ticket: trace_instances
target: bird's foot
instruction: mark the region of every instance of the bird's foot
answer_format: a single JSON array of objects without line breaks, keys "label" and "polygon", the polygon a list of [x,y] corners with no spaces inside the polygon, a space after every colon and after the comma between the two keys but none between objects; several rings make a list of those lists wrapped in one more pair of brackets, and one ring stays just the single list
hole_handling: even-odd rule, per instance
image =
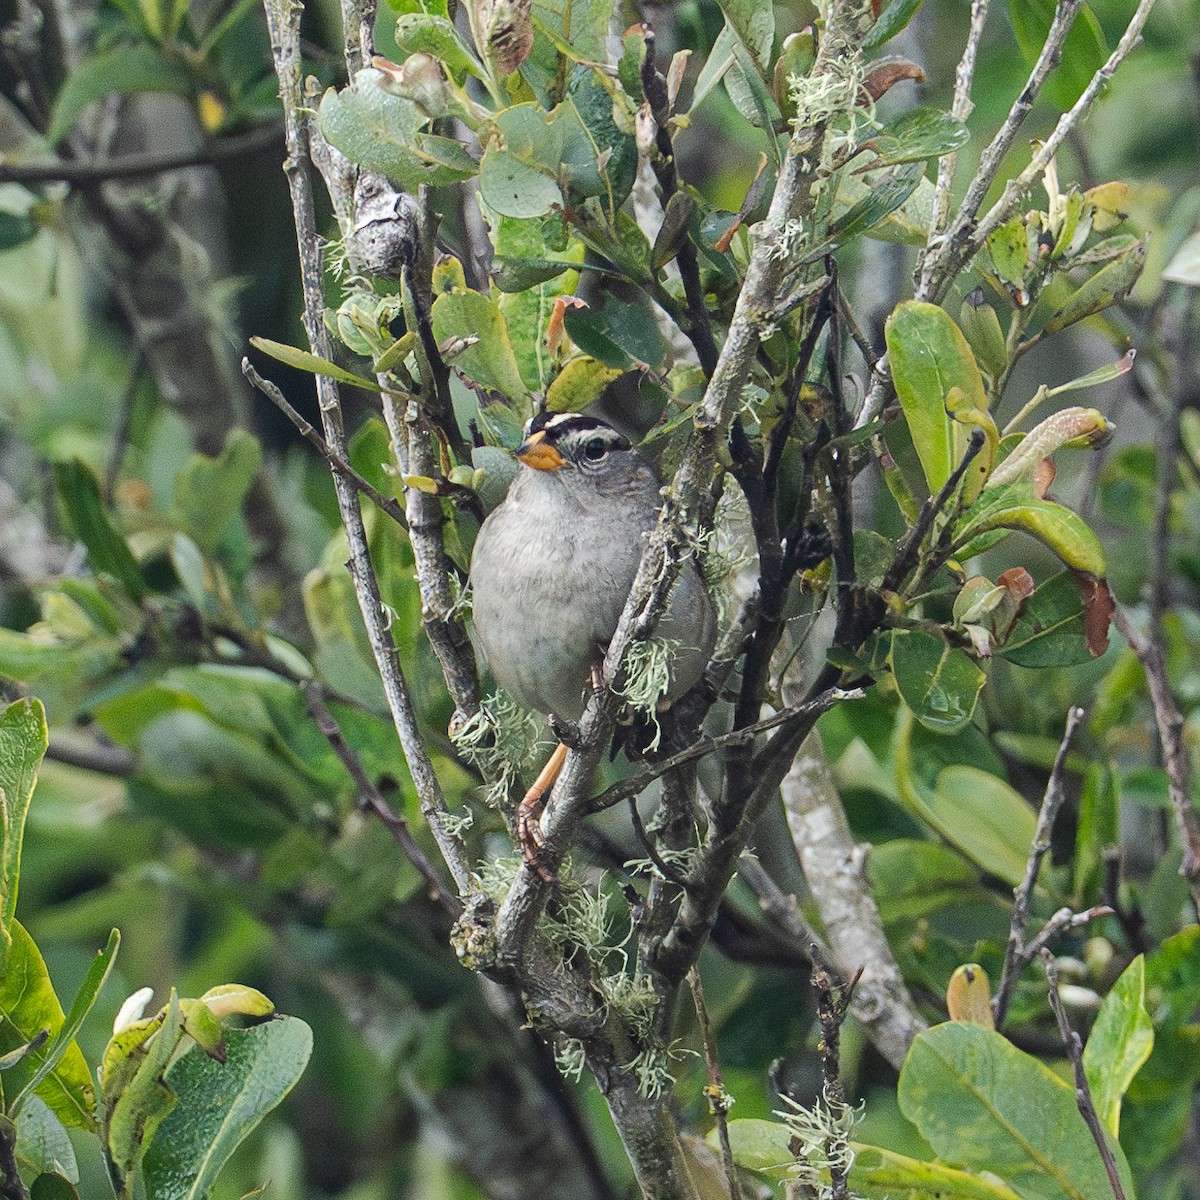
[{"label": "bird's foot", "polygon": [[579,750],[582,745],[582,737],[579,725],[551,712],[548,716],[548,723],[558,742],[566,746],[570,749]]}]

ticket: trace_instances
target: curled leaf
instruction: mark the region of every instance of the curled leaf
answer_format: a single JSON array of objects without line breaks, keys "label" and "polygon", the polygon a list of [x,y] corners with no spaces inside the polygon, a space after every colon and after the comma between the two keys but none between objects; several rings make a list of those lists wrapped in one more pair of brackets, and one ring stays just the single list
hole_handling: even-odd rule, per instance
[{"label": "curled leaf", "polygon": [[901,59],[878,66],[867,75],[862,85],[863,89],[873,102],[879,99],[898,83],[909,80],[919,83],[925,81],[925,73],[921,67],[908,60]]},{"label": "curled leaf", "polygon": [[524,62],[533,46],[534,31],[531,19],[532,0],[476,0],[473,9],[474,25],[481,50],[502,77],[510,75]]},{"label": "curled leaf", "polygon": [[960,966],[954,971],[946,992],[947,1008],[951,1020],[973,1024],[988,1029],[995,1029],[994,1019],[991,1006],[990,985],[986,971],[979,964],[971,963]]},{"label": "curled leaf", "polygon": [[988,489],[1033,478],[1039,464],[1059,449],[1068,448],[1092,448],[1106,444],[1113,436],[1113,428],[1098,410],[1075,406],[1061,410],[1040,422],[992,472],[985,485]]}]

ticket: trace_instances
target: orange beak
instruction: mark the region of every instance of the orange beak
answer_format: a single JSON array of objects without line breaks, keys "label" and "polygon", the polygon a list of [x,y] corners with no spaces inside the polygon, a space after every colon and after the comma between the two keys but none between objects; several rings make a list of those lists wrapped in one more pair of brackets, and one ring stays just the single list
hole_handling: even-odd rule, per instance
[{"label": "orange beak", "polygon": [[546,432],[539,430],[526,439],[517,451],[517,457],[522,463],[538,470],[549,471],[559,470],[566,465],[566,460],[553,445],[545,442]]}]

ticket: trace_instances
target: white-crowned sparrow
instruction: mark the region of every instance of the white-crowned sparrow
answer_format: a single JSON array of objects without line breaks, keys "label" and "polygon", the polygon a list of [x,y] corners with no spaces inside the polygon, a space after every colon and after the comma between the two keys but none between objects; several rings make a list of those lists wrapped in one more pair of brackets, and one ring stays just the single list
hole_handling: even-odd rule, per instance
[{"label": "white-crowned sparrow", "polygon": [[[521,465],[504,501],[486,519],[475,542],[471,570],[475,629],[496,680],[521,706],[577,722],[589,695],[591,674],[614,634],[660,506],[660,484],[652,468],[619,432],[600,420],[580,414],[539,415],[528,424],[517,456]],[[656,633],[672,644],[671,679],[666,700],[675,700],[698,681],[712,651],[716,630],[713,607],[694,562],[685,565]]]},{"label": "white-crowned sparrow", "polygon": [[[528,423],[517,457],[521,464],[505,498],[484,522],[475,544],[471,569],[474,625],[485,656],[498,683],[524,707],[576,722],[585,708],[594,673],[617,627],[660,506],[660,483],[652,468],[619,432],[600,420],[580,414],[541,414]],[[716,634],[715,612],[696,565],[689,561],[681,573],[656,632],[673,646],[667,702],[678,698],[698,681],[712,652]],[[532,820],[566,753],[561,746],[521,807],[524,821]]]}]

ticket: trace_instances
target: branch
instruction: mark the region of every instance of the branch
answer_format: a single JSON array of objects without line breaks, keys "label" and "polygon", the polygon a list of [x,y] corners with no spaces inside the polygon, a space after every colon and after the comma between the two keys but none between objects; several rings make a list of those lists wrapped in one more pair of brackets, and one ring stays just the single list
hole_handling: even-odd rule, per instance
[{"label": "branch", "polygon": [[241,365],[242,372],[251,385],[275,404],[301,434],[326,461],[333,471],[340,474],[353,483],[354,487],[402,527],[407,529],[407,519],[403,510],[395,498],[386,497],[354,469],[344,457],[333,450],[312,425],[287,401],[282,392],[275,384],[259,375],[247,358],[243,357]]},{"label": "branch", "polygon": [[831,1127],[826,1144],[826,1158],[830,1173],[829,1200],[847,1200],[850,1194],[848,1187],[848,1140],[845,1125],[847,1106],[841,1075],[840,1054],[840,1032],[858,980],[857,976],[847,985],[836,981],[817,964],[812,971],[812,983],[816,994],[818,1021],[821,1031],[819,1047],[823,1080],[822,1094],[831,1119]]},{"label": "branch", "polygon": [[[983,152],[976,172],[961,206],[942,243],[926,256],[916,294],[917,300],[939,299],[941,284],[947,270],[957,271],[966,260],[960,257],[962,245],[983,201],[1047,78],[1060,61],[1064,44],[1082,4],[1082,0],[1058,0],[1053,19],[1041,51],[1023,89],[1012,105],[1001,127]],[[973,9],[971,34],[975,33]]]},{"label": "branch", "polygon": [[[1155,0],[1141,0],[1115,50],[1096,73],[1072,109],[1061,117],[1050,137],[1040,146],[1026,170],[1007,184],[1001,197],[973,230],[970,223],[975,219],[983,193],[969,205],[970,195],[965,201],[959,217],[936,245],[927,246],[916,296],[921,299],[940,302],[958,274],[983,245],[990,233],[1015,213],[1022,198],[1036,183],[1061,145],[1079,125],[1091,106],[1138,41]],[[855,427],[861,428],[879,417],[894,394],[887,354],[876,362]],[[1014,112],[1022,105],[1023,92],[1014,106]],[[1038,72],[1036,67],[1026,86],[1027,90]],[[1049,36],[1042,52],[1051,44]],[[987,184],[994,181],[994,169]]]},{"label": "branch", "polygon": [[841,976],[849,980],[862,972],[854,994],[853,1010],[873,1044],[890,1063],[899,1068],[913,1039],[925,1026],[908,991],[885,934],[866,872],[866,848],[855,844],[819,734],[810,733],[781,786],[784,808],[796,853],[824,926],[831,954]]},{"label": "branch", "polygon": [[47,759],[100,774],[117,778],[127,778],[137,771],[137,761],[133,754],[123,747],[90,740],[83,742],[69,735],[65,737],[56,731],[46,753]]},{"label": "branch", "polygon": [[1112,1151],[1092,1098],[1082,1059],[1082,1042],[1079,1035],[1071,1028],[1059,993],[1058,974],[1052,956],[1045,949],[1042,953],[1043,965],[1049,985],[1049,1001],[1073,1067],[1077,1105],[1091,1133],[1108,1177],[1114,1200],[1126,1200],[1126,1196]]},{"label": "branch", "polygon": [[1183,848],[1179,874],[1187,881],[1195,909],[1200,915],[1200,817],[1190,792],[1190,760],[1183,742],[1183,721],[1167,679],[1163,647],[1158,637],[1144,638],[1134,627],[1123,609],[1118,605],[1113,614],[1114,623],[1144,668],[1168,782],[1171,804]]},{"label": "branch", "polygon": [[357,786],[361,808],[374,813],[389,831],[404,854],[425,880],[429,896],[443,907],[454,920],[463,912],[461,903],[446,889],[433,865],[415,840],[406,819],[394,810],[367,774],[359,756],[346,741],[336,720],[323,701],[321,684],[311,681],[301,685],[310,712],[320,731],[345,767]]},{"label": "branch", "polygon": [[62,161],[42,163],[8,164],[0,163],[0,183],[36,184],[58,182],[82,185],[165,173],[197,166],[211,166],[266,152],[282,145],[284,140],[284,127],[273,124],[241,133],[215,139],[193,150],[179,154],[140,153],[85,161]]},{"label": "branch", "polygon": [[1023,881],[1014,891],[1014,906],[1001,977],[993,1003],[993,1015],[997,1028],[1003,1023],[1018,976],[1029,958],[1023,958],[1031,897],[1043,859],[1050,848],[1052,830],[1065,796],[1063,781],[1066,758],[1076,731],[1084,715],[1083,709],[1076,707],[1069,710],[1065,730],[1044,793]]},{"label": "branch", "polygon": [[[965,122],[974,108],[971,94],[979,46],[989,6],[989,0],[972,0],[971,20],[967,40],[956,73],[956,81],[951,113],[958,120]],[[917,277],[923,277],[925,260],[930,249],[943,237],[950,208],[957,154],[948,154],[939,159],[937,180],[927,241],[918,260]]]},{"label": "branch", "polygon": [[[928,264],[917,298],[939,301],[959,271],[982,246],[990,234],[1014,214],[1022,198],[1036,184],[1067,137],[1075,129],[1138,41],[1155,0],[1141,0],[1116,48],[1091,80],[1072,108],[1060,118],[1053,132],[1038,148],[1026,169],[1007,183],[1000,198],[968,234],[986,190],[991,183],[1028,107],[1024,103],[1026,93],[1036,81],[1038,89],[1057,60],[1068,30],[1063,28],[1054,49],[1054,59],[1039,80],[1035,80],[1061,24],[1060,17],[1069,7],[1072,20],[1080,0],[1060,0],[1053,25],[1033,73],[1000,132],[989,146],[959,216],[949,230],[941,253]],[[1007,132],[1008,145],[998,145]],[[983,188],[977,187],[986,172]],[[993,149],[1004,152],[993,155]]]},{"label": "branch", "polygon": [[658,762],[636,775],[612,785],[589,802],[588,813],[599,812],[640,794],[651,782],[669,772],[719,749],[750,744],[761,733],[824,713],[839,702],[861,699],[866,695],[862,689],[845,689],[831,688],[809,703],[786,709],[752,724],[719,736],[705,736],[684,750]]},{"label": "branch", "polygon": [[937,494],[927,499],[916,522],[903,539],[881,585],[881,591],[896,591],[912,569],[919,563],[921,544],[937,516],[945,509],[974,458],[978,455],[984,444],[985,436],[982,430],[975,428],[961,460]]},{"label": "branch", "polygon": [[[355,489],[340,472],[333,471],[333,481],[350,551],[350,570],[374,658],[381,677],[387,702],[424,813],[461,896],[472,899],[479,891],[464,845],[444,825],[446,807],[442,791],[425,747],[394,642],[386,622]],[[265,7],[285,117],[287,156],[284,167],[292,199],[304,297],[304,318],[311,349],[322,357],[332,357],[328,334],[323,323],[323,272],[308,168],[307,131],[309,112],[302,90],[298,27],[303,8],[286,0],[266,0]],[[336,455],[345,458],[345,438],[339,390],[334,380],[318,375],[316,385],[325,440]]]},{"label": "branch", "polygon": [[732,1200],[742,1200],[743,1194],[737,1175],[729,1136],[727,1115],[733,1101],[726,1091],[705,1002],[701,977],[694,966],[688,973],[687,981],[691,994],[701,1036],[709,1082],[705,1092],[716,1126],[726,1180]]}]

